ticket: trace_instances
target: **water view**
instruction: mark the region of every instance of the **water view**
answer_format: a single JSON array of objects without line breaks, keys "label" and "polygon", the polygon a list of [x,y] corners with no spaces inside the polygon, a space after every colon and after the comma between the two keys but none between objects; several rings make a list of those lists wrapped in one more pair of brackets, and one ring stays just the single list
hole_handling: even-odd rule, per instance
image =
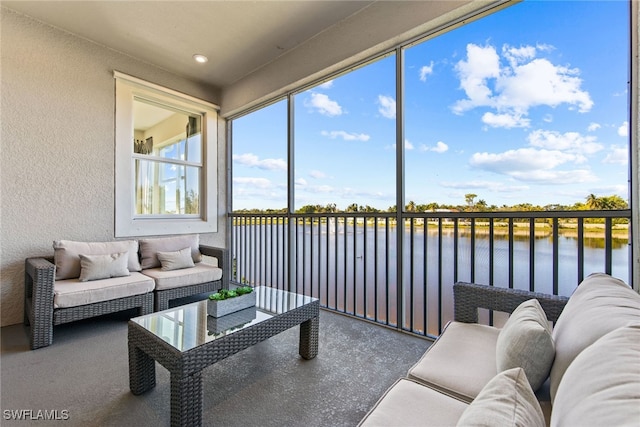
[{"label": "water view", "polygon": [[[557,245],[554,245],[552,230],[545,228],[536,231],[532,242],[527,229],[514,231],[512,241],[502,227],[494,227],[492,236],[487,227],[476,227],[473,234],[469,226],[459,226],[457,234],[452,226],[439,227],[414,222],[414,226],[404,226],[402,258],[403,262],[404,328],[418,331],[437,334],[442,324],[453,317],[452,285],[457,281],[464,281],[525,289],[533,289],[538,292],[553,293],[554,264],[558,274],[558,295],[570,295],[579,282],[579,264],[583,265],[584,278],[592,272],[605,272],[606,256],[604,232],[600,229],[584,227],[582,255],[576,230],[564,229],[559,232]],[[291,290],[319,297],[322,305],[340,311],[397,326],[397,228],[384,222],[344,221],[328,221],[299,222],[292,237],[295,266]],[[281,221],[266,224],[236,225],[234,229],[234,258],[237,280],[257,285],[286,286],[288,265],[284,258],[290,253],[287,241],[287,229]],[[629,235],[621,229],[612,238],[612,275],[629,282]]]}]

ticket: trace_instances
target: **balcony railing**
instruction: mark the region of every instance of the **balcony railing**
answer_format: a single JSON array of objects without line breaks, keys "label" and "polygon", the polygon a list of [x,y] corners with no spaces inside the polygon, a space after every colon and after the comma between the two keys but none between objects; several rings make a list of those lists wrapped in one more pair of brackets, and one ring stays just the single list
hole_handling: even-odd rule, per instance
[{"label": "balcony railing", "polygon": [[[453,318],[452,284],[459,280],[568,296],[587,274],[598,271],[611,274],[630,283],[630,210],[607,211],[483,212],[460,213],[450,212],[402,213],[399,221],[397,213],[252,214],[231,214],[233,275],[232,280],[253,285],[266,285],[318,297],[325,308],[420,335],[432,337],[439,335],[447,321]],[[494,323],[493,313],[483,313],[483,322]]]}]

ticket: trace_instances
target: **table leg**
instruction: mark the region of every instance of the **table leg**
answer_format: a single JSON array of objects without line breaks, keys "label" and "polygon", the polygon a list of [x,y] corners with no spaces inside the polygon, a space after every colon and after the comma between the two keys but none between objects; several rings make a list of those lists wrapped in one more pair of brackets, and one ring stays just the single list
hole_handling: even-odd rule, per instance
[{"label": "table leg", "polygon": [[139,348],[130,342],[128,343],[129,361],[129,379],[131,392],[135,395],[141,394],[155,387],[156,383],[155,366],[155,361]]},{"label": "table leg", "polygon": [[202,426],[203,397],[203,389],[201,371],[191,375],[181,376],[177,374],[171,373],[171,427],[186,426]]},{"label": "table leg", "polygon": [[318,353],[319,317],[315,317],[300,324],[299,354],[305,359],[311,359],[317,356]]}]

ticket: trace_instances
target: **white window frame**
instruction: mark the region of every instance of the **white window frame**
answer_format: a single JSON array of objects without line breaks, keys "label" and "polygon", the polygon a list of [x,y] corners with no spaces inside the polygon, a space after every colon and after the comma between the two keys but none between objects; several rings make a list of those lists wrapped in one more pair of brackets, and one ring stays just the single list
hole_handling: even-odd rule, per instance
[{"label": "white window frame", "polygon": [[[219,106],[146,81],[119,72],[114,70],[116,92],[115,119],[115,237],[127,237],[157,235],[201,233],[218,232],[217,203],[218,186],[217,181],[217,126]],[[135,214],[135,177],[133,145],[134,134],[133,111],[133,97],[148,99],[163,105],[200,114],[203,118],[202,129],[203,159],[200,194],[201,215],[195,218],[191,215],[178,215],[160,218],[151,216],[145,217]]]}]

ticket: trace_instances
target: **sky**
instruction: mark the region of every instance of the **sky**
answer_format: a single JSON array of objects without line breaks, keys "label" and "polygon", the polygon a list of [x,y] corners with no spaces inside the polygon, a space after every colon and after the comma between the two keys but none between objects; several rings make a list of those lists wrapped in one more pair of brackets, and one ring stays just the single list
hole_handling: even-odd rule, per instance
[{"label": "sky", "polygon": [[[405,49],[404,86],[404,138],[405,202],[464,205],[466,194],[475,194],[491,207],[527,203],[539,205],[584,203],[588,195],[604,196],[617,195],[628,201],[629,118],[628,99],[629,61],[628,2],[619,0],[601,1],[526,1]],[[341,210],[353,203],[385,209],[396,204],[396,111],[395,54],[390,55],[294,95],[295,210],[304,205],[334,204]],[[287,103],[285,99],[233,121],[233,209],[287,207]]]}]

